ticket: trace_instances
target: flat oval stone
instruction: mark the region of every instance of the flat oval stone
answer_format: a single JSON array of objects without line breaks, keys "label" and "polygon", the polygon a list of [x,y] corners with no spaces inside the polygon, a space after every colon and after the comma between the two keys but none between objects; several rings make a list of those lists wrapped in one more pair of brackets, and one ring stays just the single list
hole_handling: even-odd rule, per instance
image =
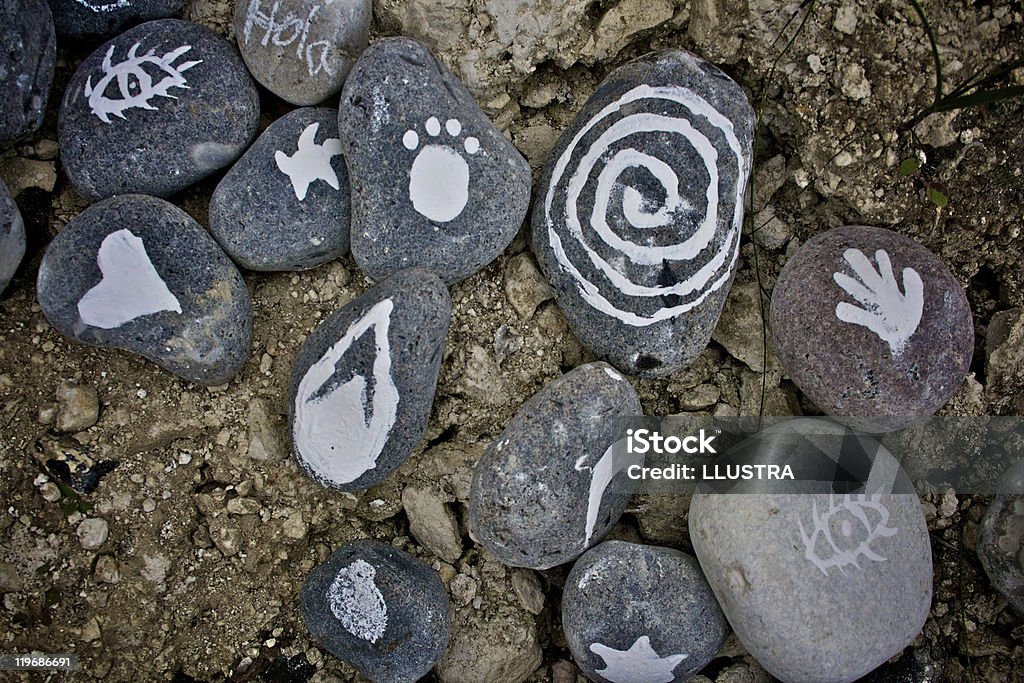
[{"label": "flat oval stone", "polygon": [[743,216],[743,200],[752,161],[753,111],[741,88],[717,68],[686,51],[673,50],[648,54],[611,72],[555,146],[543,173],[533,215],[533,250],[575,335],[595,354],[629,374],[645,376],[667,375],[690,364],[708,344],[735,274]]},{"label": "flat oval stone", "polygon": [[333,655],[353,666],[371,681],[415,682],[427,674],[444,652],[450,636],[449,596],[438,574],[425,563],[402,551],[374,540],[360,539],[341,546],[323,563],[311,571],[301,591],[301,612],[308,631]]},{"label": "flat oval stone", "polygon": [[237,269],[207,232],[185,212],[161,199],[140,195],[121,195],[92,205],[67,224],[48,246],[41,263],[37,283],[38,300],[46,318],[62,335],[87,344],[120,348],[140,355],[186,380],[212,386],[225,383],[238,373],[248,356],[252,334],[252,313],[248,290]]},{"label": "flat oval stone", "polygon": [[57,32],[62,36],[79,39],[105,39],[115,35],[129,27],[143,22],[170,17],[178,14],[184,4],[182,0],[49,0]]},{"label": "flat oval stone", "polygon": [[241,54],[254,78],[267,89],[288,102],[301,106],[314,105],[339,92],[355,60],[366,47],[372,15],[371,0],[237,0],[234,16],[234,28]]},{"label": "flat oval stone", "polygon": [[0,54],[0,147],[5,147],[34,132],[42,125],[53,80],[55,63],[55,33],[50,9],[45,0],[5,0],[0,6],[0,45],[4,46]]},{"label": "flat oval stone", "polygon": [[606,541],[590,549],[575,563],[566,580],[562,603],[563,629],[574,659],[589,680],[612,683],[628,683],[636,681],[684,682],[704,668],[720,651],[729,632],[727,622],[695,558],[673,549],[618,541]]},{"label": "flat oval stone", "polygon": [[299,270],[313,267],[341,256],[348,250],[350,212],[348,175],[337,134],[337,109],[304,108],[293,111],[271,124],[221,180],[212,197],[209,210],[210,231],[224,249],[239,265],[252,270]]},{"label": "flat oval stone", "polygon": [[17,271],[26,250],[26,238],[23,220],[17,205],[11,196],[5,184],[0,180],[0,295],[4,291]]},{"label": "flat oval stone", "polygon": [[545,569],[571,561],[599,541],[618,520],[630,499],[623,492],[629,488],[622,458],[613,458],[612,446],[618,437],[616,419],[643,415],[639,399],[632,385],[608,364],[598,362],[582,365],[550,383],[525,402],[499,437],[488,446],[475,468],[470,491],[470,527],[473,538],[507,565]]},{"label": "flat oval stone", "polygon": [[300,350],[292,370],[289,407],[294,455],[305,473],[325,486],[346,491],[362,490],[381,481],[402,464],[422,440],[430,414],[451,314],[451,299],[446,287],[435,275],[421,269],[407,269],[378,284],[323,321],[307,338]]},{"label": "flat oval stone", "polygon": [[514,238],[525,217],[529,204],[531,173],[527,162],[491,123],[458,79],[420,43],[408,38],[387,38],[376,42],[360,57],[344,87],[339,107],[339,131],[352,180],[352,253],[359,266],[374,280],[403,268],[416,265],[432,270],[450,284],[479,271],[497,257]]},{"label": "flat oval stone", "polygon": [[1006,598],[1017,612],[1024,615],[1024,529],[1024,461],[1019,461],[1000,478],[999,492],[994,497],[982,519],[976,552],[993,587]]},{"label": "flat oval stone", "polygon": [[861,226],[848,226],[830,230],[809,240],[782,269],[772,295],[770,325],[775,348],[787,374],[822,411],[866,431],[899,428],[930,415],[947,402],[964,381],[973,355],[974,335],[971,312],[963,289],[939,258],[913,240],[886,229]]},{"label": "flat oval stone", "polygon": [[59,141],[64,169],[77,192],[90,201],[124,193],[141,193],[164,197],[183,189],[238,159],[257,133],[259,102],[256,89],[235,49],[208,28],[174,18],[143,23],[102,45],[79,66],[65,92],[59,114]]}]

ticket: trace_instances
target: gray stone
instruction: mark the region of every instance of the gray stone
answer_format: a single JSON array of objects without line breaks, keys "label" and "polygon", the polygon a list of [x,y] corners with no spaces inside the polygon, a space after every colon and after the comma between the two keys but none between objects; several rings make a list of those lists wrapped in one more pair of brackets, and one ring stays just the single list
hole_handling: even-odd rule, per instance
[{"label": "gray stone", "polygon": [[720,651],[729,632],[726,620],[695,558],[673,549],[614,540],[604,542],[587,551],[576,563],[567,578],[562,600],[563,630],[576,663],[589,680],[612,683],[640,680],[649,681],[685,681],[705,667]]},{"label": "gray stone", "polygon": [[271,124],[222,179],[213,194],[209,207],[210,231],[228,254],[242,267],[254,270],[299,270],[313,267],[343,255],[349,248],[349,188],[348,175],[337,134],[337,110],[304,108],[291,112]]},{"label": "gray stone", "polygon": [[86,518],[80,522],[76,530],[77,535],[82,548],[88,550],[93,550],[102,546],[108,538],[109,532],[108,522],[101,518]]},{"label": "gray stone", "polygon": [[55,34],[51,12],[45,0],[0,0],[0,45],[4,46],[0,56],[0,149],[38,130],[43,121],[54,75],[55,59]]},{"label": "gray stone", "polygon": [[409,521],[410,532],[422,546],[442,559],[451,562],[458,560],[462,553],[462,542],[455,517],[443,499],[436,493],[428,489],[408,486],[402,492],[402,504]]},{"label": "gray stone", "polygon": [[743,199],[752,162],[753,111],[741,88],[718,69],[688,52],[676,50],[648,54],[610,73],[556,145],[544,171],[533,214],[533,249],[575,334],[593,353],[631,375],[664,376],[687,366],[707,346],[730,287],[736,268],[743,214]]},{"label": "gray stone", "polygon": [[342,92],[339,110],[339,130],[352,182],[352,253],[359,266],[374,280],[406,267],[419,265],[435,272],[450,284],[481,270],[501,253],[519,231],[528,209],[531,173],[527,162],[492,124],[456,77],[421,44],[408,38],[387,38],[372,44],[357,62]]},{"label": "gray stone", "polygon": [[630,383],[606,363],[592,363],[578,367],[547,385],[523,405],[498,438],[488,446],[475,468],[471,488],[469,514],[471,535],[505,564],[543,570],[573,560],[607,533],[624,511],[629,499],[622,458],[613,456],[612,446],[618,434],[616,419],[643,415],[638,396]]},{"label": "gray stone", "polygon": [[822,411],[867,431],[902,427],[930,415],[947,402],[960,387],[970,367],[974,344],[973,318],[963,289],[941,260],[917,242],[889,230],[860,226],[846,226],[825,232],[808,241],[788,262],[779,276],[772,297],[770,325],[777,355],[790,378]]},{"label": "gray stone", "polygon": [[208,28],[178,19],[165,19],[144,23],[105,43],[81,63],[66,88],[59,115],[59,142],[64,169],[75,190],[91,202],[116,194],[139,193],[165,197],[187,187],[237,159],[255,136],[260,115],[257,90],[234,48]]},{"label": "gray stone", "polygon": [[238,0],[235,7],[234,27],[241,55],[254,78],[267,89],[288,102],[301,106],[314,105],[339,92],[356,59],[366,47],[372,15],[371,0]]},{"label": "gray stone", "polygon": [[120,348],[140,355],[188,381],[213,386],[225,383],[238,373],[248,356],[252,333],[252,314],[249,293],[237,269],[205,230],[186,213],[162,199],[140,195],[121,195],[93,205],[71,221],[48,246],[39,269],[37,292],[42,311],[53,326],[65,336],[87,344]]},{"label": "gray stone", "polygon": [[999,493],[994,496],[982,519],[977,547],[977,553],[993,587],[1006,598],[1017,612],[1024,615],[1024,519],[1024,459],[1009,469],[1000,479]]},{"label": "gray stone", "polygon": [[78,39],[104,39],[114,36],[127,28],[143,22],[170,17],[178,14],[184,4],[183,0],[49,0],[56,29],[61,36]]},{"label": "gray stone", "polygon": [[301,591],[301,609],[304,621],[311,634],[333,655],[353,666],[370,680],[400,683],[415,681],[426,675],[444,652],[450,636],[449,598],[441,579],[429,566],[400,550],[373,540],[361,539],[344,545],[310,573]]},{"label": "gray stone", "polygon": [[323,321],[304,342],[292,369],[289,411],[294,454],[303,471],[323,485],[345,491],[361,490],[381,481],[403,463],[422,440],[430,413],[451,315],[451,300],[445,285],[434,275],[419,268],[401,271],[363,294]]},{"label": "gray stone", "polygon": [[99,402],[96,388],[90,385],[82,385],[73,381],[63,381],[56,390],[57,412],[55,419],[55,428],[59,431],[71,433],[75,433],[86,430],[97,422],[99,414]]},{"label": "gray stone", "polygon": [[26,245],[26,238],[23,220],[17,205],[11,196],[5,184],[0,180],[0,295],[5,290],[15,274],[24,256]]}]

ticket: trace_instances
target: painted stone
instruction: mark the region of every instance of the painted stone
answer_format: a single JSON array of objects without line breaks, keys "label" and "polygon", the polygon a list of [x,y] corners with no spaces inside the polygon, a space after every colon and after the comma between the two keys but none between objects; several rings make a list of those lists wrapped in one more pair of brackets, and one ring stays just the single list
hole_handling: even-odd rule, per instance
[{"label": "painted stone", "polygon": [[303,106],[314,105],[339,92],[354,62],[367,45],[372,12],[371,0],[239,0],[235,6],[234,26],[241,54],[254,78],[271,92],[293,104]]},{"label": "painted stone", "polygon": [[147,21],[171,17],[177,14],[183,6],[183,0],[49,0],[57,32],[62,36],[79,39],[104,39],[114,36],[129,27]]},{"label": "painted stone", "polygon": [[301,610],[307,629],[331,654],[353,666],[371,681],[415,682],[427,674],[444,652],[450,635],[449,596],[437,573],[423,562],[400,550],[374,540],[362,539],[345,544],[310,573],[301,591]]},{"label": "painted stone", "polygon": [[[857,472],[856,481],[829,482],[829,492],[775,492],[759,479],[735,484],[725,493],[702,486],[692,498],[689,513],[690,538],[700,565],[738,639],[766,670],[780,680],[836,683],[856,680],[893,657],[919,634],[929,613],[932,591],[931,547],[922,507],[904,470],[888,451],[863,436],[858,462],[851,461],[842,426],[834,425],[833,442],[844,446],[833,454],[837,480],[841,471]],[[795,463],[790,448],[748,449],[751,464],[776,465]],[[806,420],[785,422],[779,428],[802,430]],[[817,465],[803,457],[793,467],[815,469]]]},{"label": "painted stone", "polygon": [[421,269],[407,269],[378,284],[323,321],[305,341],[293,366],[289,406],[294,455],[305,473],[325,486],[346,491],[362,490],[381,481],[402,464],[422,440],[430,414],[451,314],[451,300],[445,285],[434,275]]},{"label": "painted stone", "polygon": [[337,110],[304,108],[293,111],[271,124],[219,183],[209,204],[210,231],[225,250],[239,265],[252,270],[299,270],[313,267],[343,255],[349,247],[349,190],[348,175],[337,134]]},{"label": "painted stone", "polygon": [[352,180],[352,253],[359,266],[374,280],[406,267],[419,266],[434,271],[449,284],[475,273],[495,259],[515,237],[528,209],[531,173],[527,162],[491,123],[456,77],[421,44],[409,38],[388,38],[375,42],[356,63],[342,93],[339,109],[339,131]]},{"label": "painted stone", "polygon": [[888,230],[862,226],[848,226],[830,230],[809,240],[782,269],[772,295],[770,325],[775,348],[787,374],[822,411],[867,431],[900,428],[932,414],[957,391],[969,369],[975,342],[970,308],[960,284],[936,256],[913,240]]},{"label": "painted stone", "polygon": [[690,364],[708,344],[735,274],[743,216],[743,199],[752,161],[753,112],[741,88],[714,66],[687,52],[673,50],[649,54],[618,68],[607,77],[557,143],[544,170],[533,215],[533,250],[575,335],[588,349],[630,375],[657,376],[669,374]]},{"label": "painted stone", "polygon": [[39,303],[46,318],[62,335],[87,344],[120,348],[140,355],[186,380],[206,385],[222,385],[237,374],[248,357],[252,334],[252,315],[249,294],[237,269],[206,231],[186,213],[162,199],[140,195],[121,195],[90,206],[67,225],[48,246],[40,266],[37,285]]},{"label": "painted stone", "polygon": [[59,141],[64,169],[76,191],[91,202],[121,193],[141,193],[164,197],[179,191],[238,159],[255,136],[260,115],[257,90],[233,47],[206,27],[175,19],[165,19],[144,23],[103,44],[78,67],[65,92],[59,115]]},{"label": "painted stone", "polygon": [[42,125],[53,79],[55,64],[55,33],[50,9],[45,0],[0,0],[0,64],[0,147],[5,147],[34,132]]},{"label": "painted stone", "polygon": [[574,565],[566,580],[562,605],[563,629],[575,661],[589,680],[611,683],[665,683],[685,681],[701,670],[718,654],[728,635],[728,624],[695,558],[673,549],[618,541],[605,541],[587,551]]},{"label": "painted stone", "polygon": [[618,435],[617,419],[642,416],[640,401],[631,384],[609,365],[599,362],[580,366],[547,385],[524,404],[498,438],[488,446],[474,470],[470,495],[470,527],[473,538],[507,565],[545,569],[571,561],[600,540],[618,520],[628,503],[629,481],[624,471],[627,462],[612,448]]},{"label": "painted stone", "polygon": [[26,238],[23,220],[17,205],[11,196],[5,184],[0,180],[0,295],[4,291],[18,269],[26,249]]},{"label": "painted stone", "polygon": [[999,492],[994,497],[982,519],[977,547],[977,553],[984,569],[993,587],[1002,594],[1019,613],[1024,615],[1024,519],[1024,460],[1017,463],[1000,478]]}]

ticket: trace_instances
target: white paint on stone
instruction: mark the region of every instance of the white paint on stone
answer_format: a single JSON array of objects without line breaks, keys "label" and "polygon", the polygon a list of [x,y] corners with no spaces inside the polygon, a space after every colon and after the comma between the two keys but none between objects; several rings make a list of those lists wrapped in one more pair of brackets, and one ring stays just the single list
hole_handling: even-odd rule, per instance
[{"label": "white paint on stone", "polygon": [[803,521],[798,521],[806,558],[827,576],[831,568],[837,568],[845,575],[847,567],[860,568],[859,560],[863,557],[876,562],[887,561],[874,546],[878,539],[892,537],[897,534],[898,528],[888,526],[890,511],[881,501],[881,493],[871,494],[847,494],[838,498],[830,494],[827,508],[819,513],[817,501],[813,502],[810,530],[805,529]]},{"label": "white paint on stone", "polygon": [[688,654],[674,654],[662,657],[651,647],[649,636],[643,635],[638,638],[628,650],[621,651],[596,642],[590,645],[589,649],[604,660],[605,668],[595,670],[599,674],[612,683],[669,683],[675,680],[675,676],[672,672],[678,664],[688,657]]},{"label": "white paint on stone", "polygon": [[91,11],[104,13],[125,8],[130,7],[132,3],[131,0],[115,0],[112,2],[105,2],[102,0],[74,0],[80,5]]},{"label": "white paint on stone", "polygon": [[340,189],[340,183],[331,160],[342,153],[340,138],[328,138],[320,145],[315,144],[315,137],[320,124],[316,122],[308,125],[299,136],[297,150],[290,156],[279,150],[275,152],[275,161],[280,171],[288,176],[298,201],[303,201],[307,194],[309,186],[317,180],[322,180],[335,190]]},{"label": "white paint on stone", "polygon": [[[414,159],[410,169],[409,196],[414,209],[429,220],[443,223],[452,221],[462,213],[468,203],[470,175],[466,159],[450,144],[431,143],[422,147]],[[442,129],[441,121],[436,117],[429,117],[423,126],[430,137],[440,137]],[[420,139],[415,130],[407,130],[403,136],[403,146],[411,151],[419,147]],[[444,127],[445,131],[453,138],[458,137],[463,131],[461,122],[456,119],[448,119]],[[463,148],[468,155],[475,155],[479,150],[479,139],[468,136],[463,142]]]},{"label": "white paint on stone", "polygon": [[322,71],[331,76],[335,75],[336,69],[330,59],[335,47],[329,39],[313,40],[310,35],[315,36],[318,22],[316,18],[323,5],[314,4],[298,14],[282,11],[282,0],[271,0],[267,9],[263,10],[263,0],[249,0],[242,32],[244,41],[248,43],[253,36],[253,28],[263,30],[262,35],[256,34],[256,38],[261,46],[289,47],[295,45],[295,57],[304,64],[310,76],[316,76]]},{"label": "white paint on stone", "polygon": [[327,592],[327,598],[332,613],[350,634],[374,644],[384,634],[388,622],[387,605],[375,581],[376,569],[364,560],[358,559],[339,571]]},{"label": "white paint on stone", "polygon": [[[137,55],[142,43],[136,42],[129,49],[125,59],[116,65],[111,62],[117,45],[111,45],[105,55],[101,67],[104,74],[93,87],[91,75],[87,78],[84,89],[91,111],[105,123],[111,123],[110,114],[126,120],[123,111],[132,108],[139,108],[154,111],[158,109],[149,101],[156,97],[176,99],[176,95],[168,93],[171,88],[189,89],[184,72],[199,64],[203,60],[189,61],[174,65],[175,60],[191,50],[191,46],[183,45],[161,56],[155,55],[155,48],[142,55]],[[115,83],[118,90],[114,98],[108,97],[107,92]]]},{"label": "white paint on stone", "polygon": [[605,493],[614,478],[619,472],[633,464],[642,464],[644,460],[642,455],[631,453],[621,441],[608,447],[594,466],[585,465],[588,456],[582,456],[575,461],[574,469],[578,472],[591,471],[591,478],[589,486],[588,502],[583,548],[589,547],[597,524],[598,517]]}]

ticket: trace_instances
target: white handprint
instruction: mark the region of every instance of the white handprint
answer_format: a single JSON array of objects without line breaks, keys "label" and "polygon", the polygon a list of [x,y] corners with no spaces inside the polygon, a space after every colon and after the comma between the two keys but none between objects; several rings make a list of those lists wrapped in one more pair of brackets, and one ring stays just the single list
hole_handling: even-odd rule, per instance
[{"label": "white handprint", "polygon": [[858,279],[837,271],[832,277],[839,286],[860,303],[862,308],[846,302],[838,303],[835,311],[837,318],[845,322],[866,327],[889,345],[891,355],[895,357],[901,354],[920,323],[923,311],[923,282],[918,273],[910,267],[903,269],[903,292],[896,280],[889,256],[885,250],[876,251],[877,270],[866,255],[858,249],[850,248],[844,252],[844,260],[849,264]]},{"label": "white handprint", "polygon": [[[386,298],[375,305],[361,318],[353,323],[343,337],[309,368],[299,385],[296,393],[293,437],[297,454],[317,475],[333,484],[350,483],[375,467],[396,419],[399,393],[391,375],[390,345],[388,335],[392,301]],[[373,363],[373,401],[367,401],[365,377],[357,374],[331,391],[317,396],[335,373],[338,362],[355,342],[372,329],[374,334],[375,352]]]}]

